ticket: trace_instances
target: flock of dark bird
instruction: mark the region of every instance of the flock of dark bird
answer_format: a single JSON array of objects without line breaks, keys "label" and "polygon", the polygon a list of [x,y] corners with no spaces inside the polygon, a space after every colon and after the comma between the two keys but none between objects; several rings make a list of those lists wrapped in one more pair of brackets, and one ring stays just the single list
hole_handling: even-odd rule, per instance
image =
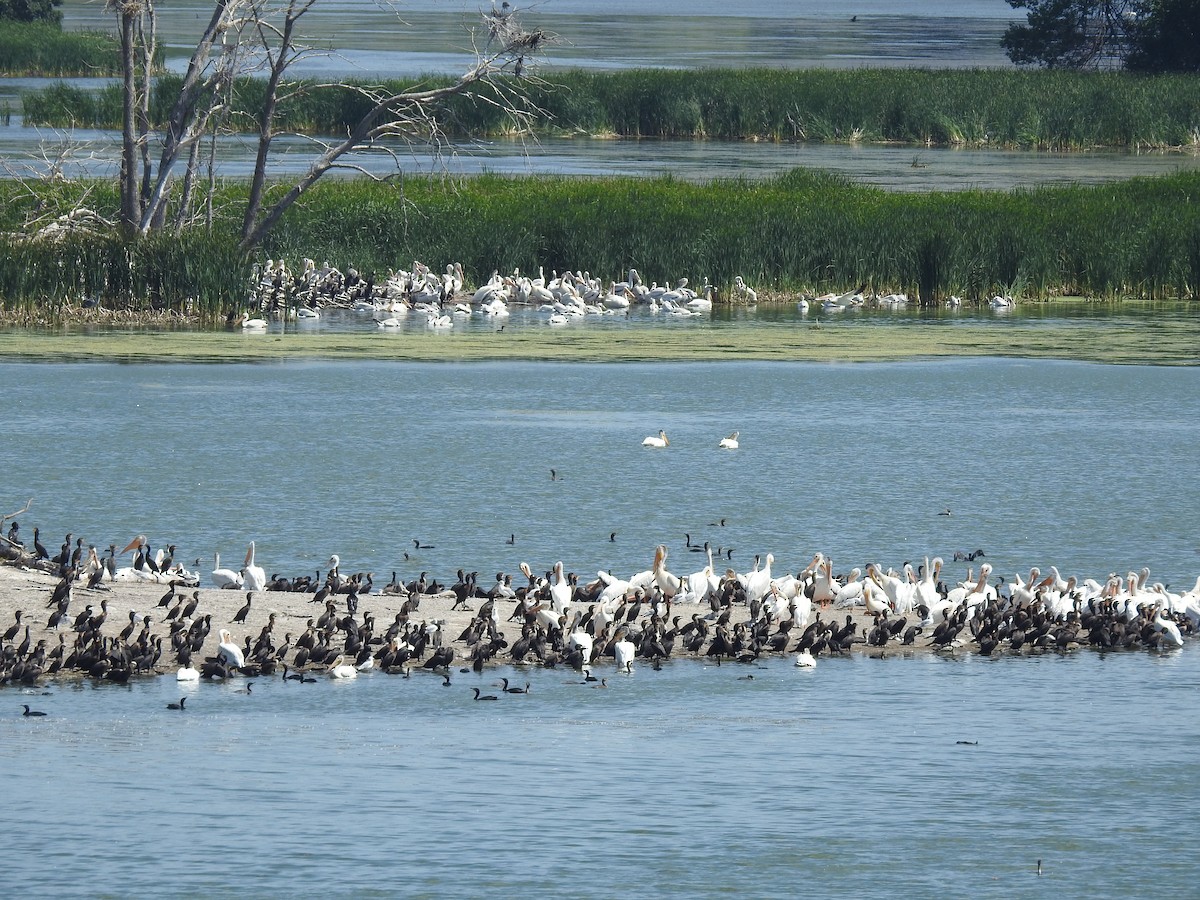
[{"label": "flock of dark bird", "polygon": [[[770,575],[772,556],[746,574],[713,571],[710,549],[707,567],[687,577],[666,570],[666,547],[656,547],[653,567],[624,581],[611,575],[583,583],[559,563],[541,576],[522,563],[523,584],[500,572],[489,588],[479,586],[477,573],[459,570],[453,584],[429,580],[425,572],[405,583],[397,577],[378,590],[370,573],[343,576],[336,556],[324,577],[270,578],[264,590],[304,594],[321,608],[296,636],[280,633],[275,612],[239,646],[222,626],[216,654],[200,658],[212,630],[214,613],[204,610],[200,590],[171,583],[151,614],[130,613],[119,631],[110,621],[107,599],[71,610],[76,589],[102,599],[110,566],[99,563],[100,577],[82,561],[82,544],[67,537],[56,557],[44,552],[37,530],[28,557],[60,577],[46,598],[45,637],[34,636],[32,621],[19,609],[0,641],[0,684],[35,685],[45,676],[69,673],[116,682],[176,669],[178,680],[269,677],[311,683],[314,670],[343,679],[371,669],[406,676],[414,669],[435,672],[449,685],[452,666],[481,673],[489,663],[568,667],[591,678],[592,667],[610,661],[627,673],[637,660],[654,667],[681,656],[750,663],[766,655],[797,654],[797,666],[815,665],[817,657],[865,649],[879,653],[890,647],[969,648],[982,655],[1081,648],[1166,650],[1177,647],[1200,626],[1200,585],[1181,595],[1148,583],[1148,571],[1081,583],[1032,570],[1028,579],[989,581],[991,567],[985,563],[978,577],[951,587],[940,579],[941,559],[906,571],[907,579],[867,566],[868,578],[858,582],[858,571],[836,577],[821,553],[799,575]],[[439,594],[473,617],[457,635],[445,634],[445,619],[421,619],[421,602]],[[373,593],[399,602],[392,621],[380,628],[372,611],[358,617],[361,597]],[[229,624],[245,625],[254,610],[254,591]],[[23,548],[15,522],[6,537],[9,548]]]}]

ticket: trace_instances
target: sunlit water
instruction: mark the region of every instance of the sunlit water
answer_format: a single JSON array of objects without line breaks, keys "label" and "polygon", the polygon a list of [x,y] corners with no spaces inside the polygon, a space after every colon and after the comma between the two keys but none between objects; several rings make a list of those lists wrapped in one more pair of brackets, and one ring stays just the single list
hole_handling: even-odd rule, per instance
[{"label": "sunlit water", "polygon": [[[783,4],[766,0],[671,0],[650,4],[628,0],[609,4],[595,0],[552,0],[513,5],[524,10],[524,25],[546,30],[559,38],[544,53],[546,67],[616,69],[640,67],[761,66],[785,68],[891,66],[1008,66],[998,42],[1009,22],[1020,17],[999,0],[866,0],[849,4],[835,0],[801,0]],[[372,77],[465,71],[472,61],[472,28],[479,46],[487,43],[481,13],[492,4],[470,0],[413,0],[392,4],[355,0],[321,0],[301,23],[315,46],[336,48],[336,52],[312,56],[301,68],[318,75]],[[159,38],[180,68],[212,12],[208,0],[185,0],[160,9]],[[65,0],[65,28],[111,28],[111,18],[100,5],[81,0]]]},{"label": "sunlit water", "polygon": [[[784,5],[757,0],[742,3],[700,2],[653,4],[555,0],[532,7],[529,20],[564,37],[547,55],[547,66],[615,69],[647,67],[980,66],[1007,65],[998,42],[1014,11],[998,0],[972,0],[966,3],[878,0],[852,5],[821,0]],[[511,141],[459,142],[434,153],[424,146],[397,148],[406,172],[456,174],[671,175],[701,181],[724,176],[762,177],[798,167],[826,169],[893,190],[952,190],[1100,181],[1197,169],[1200,159],[1194,154],[1046,154],[984,150],[918,150],[897,147],[752,144],[742,142],[549,140],[534,142]],[[461,71],[468,62],[468,31],[483,4],[451,0],[419,0],[394,7],[357,0],[323,0],[306,20],[320,42],[338,51],[306,60],[302,74],[324,77],[390,77]],[[76,129],[69,134],[21,127],[19,116],[0,130],[0,177],[44,175],[53,169],[68,177],[114,177],[119,169],[120,139],[117,133]],[[160,10],[160,38],[172,53],[184,52],[209,14],[210,3],[192,0]],[[245,135],[221,139],[216,170],[220,176],[247,177],[252,171],[256,149]],[[307,170],[312,148],[306,140],[284,136],[277,139],[272,171],[281,178]],[[102,4],[71,0],[65,4],[65,27],[111,27]],[[0,79],[0,100],[19,107],[18,94],[49,84],[47,79]],[[380,175],[394,170],[395,160],[389,153],[355,153],[346,161]],[[77,84],[94,86],[99,80],[80,79]]]},{"label": "sunlit water", "polygon": [[[754,668],[682,662],[608,678],[608,688],[589,687],[568,669],[457,675],[449,688],[438,677],[373,675],[348,683],[297,684],[259,678],[251,695],[235,694],[235,685],[178,686],[171,676],[130,685],[54,685],[44,697],[0,689],[0,753],[10,827],[0,885],[9,896],[443,896],[447,889],[470,896],[790,896],[837,893],[859,896],[1139,896],[1151,869],[1155,897],[1194,897],[1192,843],[1199,793],[1186,762],[1200,738],[1195,697],[1200,655],[1190,647],[1167,655],[1081,653],[1071,657],[826,660],[809,672],[778,659]],[[491,687],[500,674],[532,682],[531,694],[475,704],[469,686]],[[20,702],[48,712],[41,720],[20,717]],[[189,698],[184,714],[164,708],[183,693]]]},{"label": "sunlit water", "polygon": [[[857,181],[896,191],[1006,189],[1044,184],[1089,183],[1200,170],[1200,155],[1189,152],[1127,152],[1047,153],[1021,151],[920,148],[867,145],[759,143],[717,141],[609,140],[584,138],[546,138],[535,140],[504,139],[456,142],[440,147],[392,145],[390,152],[360,151],[347,155],[347,163],[381,176],[395,171],[397,156],[405,173],[429,175],[471,175],[475,174],[654,177],[666,175],[699,182],[720,178],[766,178],[798,167],[838,172]],[[69,178],[114,177],[119,173],[120,137],[118,132],[78,129],[69,134],[15,124],[0,128],[0,177],[43,176],[54,170]],[[216,170],[222,176],[247,178],[252,175],[257,149],[249,135],[223,137],[219,142]],[[293,136],[280,136],[273,144],[272,171],[280,177],[302,174],[311,162],[311,141]]]},{"label": "sunlit water", "polygon": [[[679,661],[591,688],[568,671],[533,670],[404,679],[382,675],[305,685],[260,679],[249,697],[224,684],[180,688],[171,676],[124,686],[50,683],[44,695],[0,688],[0,750],[8,831],[0,889],[10,896],[416,896],[682,896],[829,894],[1012,897],[1138,894],[1152,875],[1155,896],[1194,896],[1197,789],[1186,763],[1200,736],[1195,696],[1200,655],[1191,644],[1178,653],[822,660],[812,672],[778,659],[758,668]],[[542,569],[558,558],[577,571],[645,569],[654,543],[667,542],[674,572],[700,568],[683,535],[736,549],[730,564],[744,572],[755,553],[774,551],[777,570],[795,570],[821,548],[839,568],[983,547],[1001,575],[1053,563],[1083,577],[1150,565],[1153,578],[1184,589],[1200,569],[1195,511],[1200,505],[1200,370],[994,360],[870,365],[750,364],[424,364],[311,362],[264,365],[4,364],[4,509],[35,499],[22,530],[40,524],[49,545],[68,529],[102,546],[143,533],[189,558],[238,553],[253,537],[268,573],[312,571],[337,551],[345,569],[451,576],[455,567],[513,571],[522,559]],[[502,675],[533,683],[530,695],[475,704],[469,691]],[[672,437],[668,451],[643,450],[640,438],[663,427]],[[718,452],[716,439],[737,428],[743,449]],[[184,715],[164,708],[187,692]],[[22,702],[49,715],[23,719]],[[417,556],[412,536],[436,546]]]}]

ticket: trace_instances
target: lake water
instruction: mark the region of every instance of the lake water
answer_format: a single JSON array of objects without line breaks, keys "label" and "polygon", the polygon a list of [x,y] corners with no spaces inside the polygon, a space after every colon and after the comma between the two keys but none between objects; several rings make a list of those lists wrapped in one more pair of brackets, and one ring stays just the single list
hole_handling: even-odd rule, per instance
[{"label": "lake water", "polygon": [[[610,679],[606,690],[585,686],[568,670],[457,675],[449,689],[436,677],[374,676],[306,685],[259,679],[251,696],[235,694],[235,684],[179,688],[172,676],[130,685],[61,685],[36,698],[0,689],[0,762],[5,767],[5,810],[12,821],[0,886],[9,897],[440,896],[634,897],[954,896],[1195,897],[1193,847],[1199,791],[1186,765],[1200,738],[1195,697],[1200,655],[1191,645],[1173,654],[980,659],[823,660],[810,672],[778,659],[761,669],[683,662]],[[533,682],[530,695],[474,704],[469,685],[491,685],[500,674]],[[48,712],[45,720],[22,719],[21,701]],[[164,709],[184,692],[189,697],[185,714]]]},{"label": "lake water", "polygon": [[[580,138],[546,138],[537,140],[503,139],[453,142],[437,155],[427,147],[392,146],[407,173],[466,175],[478,174],[648,177],[668,175],[694,181],[733,177],[758,178],[773,176],[797,167],[839,172],[855,180],[895,191],[1006,189],[1047,184],[1088,183],[1200,170],[1200,153],[1108,152],[1067,153],[828,144],[788,144],[706,141],[616,140]],[[119,173],[120,137],[116,132],[76,128],[67,139],[58,132],[15,124],[0,128],[0,157],[6,161],[0,177],[32,176],[47,173],[52,162],[67,178],[114,177]],[[222,177],[250,177],[257,149],[247,136],[231,136],[220,139],[216,170]],[[311,142],[303,138],[283,136],[274,141],[273,170],[278,176],[303,174],[310,161]],[[347,162],[381,176],[395,171],[396,158],[382,152],[359,152],[347,155]]]},{"label": "lake water", "polygon": [[[128,685],[48,684],[46,697],[0,688],[0,755],[10,827],[0,889],[12,896],[400,895],[612,896],[853,894],[859,896],[1115,895],[1143,890],[1150,870],[1156,896],[1195,896],[1191,844],[1199,795],[1185,763],[1200,736],[1195,696],[1200,656],[1191,644],[1178,653],[822,660],[810,673],[778,659],[757,670],[681,660],[592,688],[558,669],[457,676],[449,689],[436,678],[373,675],[348,684],[259,681],[250,697],[212,683],[181,690],[171,676]],[[522,559],[541,570],[560,558],[574,571],[645,569],[654,543],[667,542],[673,571],[690,571],[685,535],[736,549],[730,564],[745,572],[755,553],[775,552],[777,570],[797,570],[820,548],[842,569],[983,547],[1001,575],[1052,564],[1082,577],[1150,565],[1152,577],[1184,590],[1200,570],[1195,510],[1200,507],[1200,370],[986,359],[877,365],[745,364],[434,364],[316,362],[226,366],[2,363],[5,510],[35,500],[21,527],[79,534],[103,547],[145,532],[156,546],[176,541],[181,559],[237,552],[252,538],[267,572],[310,572],[337,551],[345,569],[451,576],[456,567],[513,571]],[[468,691],[505,675],[533,683],[532,694],[478,707]],[[643,450],[640,438],[663,427],[673,439],[668,451]],[[743,449],[722,453],[716,439],[737,428]],[[24,702],[49,713],[39,721],[19,716]],[[185,715],[164,707],[187,691]]]},{"label": "lake water", "polygon": [[[547,55],[548,68],[707,67],[1007,66],[998,41],[1015,12],[1000,0],[971,0],[965,3],[880,0],[854,4],[817,0],[782,5],[759,0],[734,4],[706,0],[684,3],[599,3],[594,0],[555,0],[532,8],[529,19],[564,37]],[[1000,151],[727,142],[549,139],[536,142],[508,141],[458,142],[438,157],[423,147],[397,149],[407,172],[456,174],[671,175],[701,181],[727,176],[762,177],[800,166],[834,171],[892,190],[1004,189],[1050,183],[1094,182],[1196,169],[1200,164],[1197,154],[1125,153],[1058,154]],[[360,0],[321,0],[308,20],[319,41],[338,48],[337,53],[310,58],[305,73],[317,77],[389,77],[461,71],[468,61],[466,31],[482,4],[450,0],[418,0],[396,6],[408,28],[395,25],[395,11]],[[1,177],[46,173],[50,159],[69,177],[114,177],[119,169],[119,134],[75,129],[67,142],[58,132],[20,127],[19,116],[0,130]],[[183,53],[212,8],[208,2],[190,0],[161,9],[160,37],[170,51]],[[256,150],[244,136],[222,139],[216,171],[224,177],[249,177]],[[276,140],[275,171],[280,177],[301,174],[308,167],[310,144],[302,139],[284,137]],[[66,28],[108,28],[110,19],[100,4],[70,0],[63,7]],[[15,104],[20,93],[47,85],[45,79],[0,79],[0,100]],[[357,153],[347,161],[379,175],[395,170],[392,156],[379,153]]]},{"label": "lake water", "polygon": [[[785,4],[766,0],[671,0],[650,4],[626,0],[610,3],[593,0],[551,0],[543,3],[513,4],[525,10],[525,26],[542,28],[560,37],[545,54],[546,67],[613,69],[641,67],[689,68],[698,66],[749,67],[1000,66],[1009,64],[998,43],[1009,22],[1021,17],[1000,0],[866,0],[849,4],[834,0],[795,0]],[[492,4],[467,0],[414,0],[393,4],[346,0],[322,0],[303,21],[315,45],[335,47],[337,52],[312,57],[306,70],[328,76],[378,77],[462,71],[471,62],[469,29],[482,27],[480,12]],[[208,0],[185,0],[160,9],[160,39],[172,55],[189,54],[213,7]],[[110,19],[101,6],[82,0],[66,0],[63,7],[66,28],[109,28]]]}]

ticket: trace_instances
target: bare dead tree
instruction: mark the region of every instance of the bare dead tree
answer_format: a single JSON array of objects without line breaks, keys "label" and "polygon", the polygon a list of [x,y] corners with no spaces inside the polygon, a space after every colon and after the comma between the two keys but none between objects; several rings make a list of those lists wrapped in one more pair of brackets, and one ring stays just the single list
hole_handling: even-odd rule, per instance
[{"label": "bare dead tree", "polygon": [[[183,228],[194,193],[198,158],[196,145],[207,132],[215,140],[215,125],[231,108],[230,93],[236,77],[252,74],[266,75],[263,105],[256,111],[257,151],[239,242],[247,250],[257,245],[292,205],[330,169],[350,167],[343,158],[354,149],[384,149],[392,139],[412,140],[419,135],[441,146],[437,105],[456,95],[470,95],[502,108],[521,124],[533,113],[520,86],[530,78],[530,66],[552,38],[545,31],[524,29],[518,10],[506,3],[481,11],[482,27],[473,31],[474,64],[447,86],[398,91],[338,83],[303,85],[287,77],[294,64],[317,51],[301,42],[300,22],[322,0],[215,0],[212,15],[191,56],[178,96],[160,137],[150,131],[149,112],[156,37],[154,0],[105,0],[118,19],[122,62],[123,106],[120,222],[125,232],[143,236],[164,227],[177,167],[183,161],[184,175],[173,226]],[[275,139],[279,106],[298,91],[353,90],[368,101],[366,112],[337,140],[314,141],[314,159],[306,172],[272,203],[266,203],[271,143]],[[162,141],[157,166],[152,165],[149,148],[153,138]],[[214,182],[210,176],[207,207],[211,211]]]}]

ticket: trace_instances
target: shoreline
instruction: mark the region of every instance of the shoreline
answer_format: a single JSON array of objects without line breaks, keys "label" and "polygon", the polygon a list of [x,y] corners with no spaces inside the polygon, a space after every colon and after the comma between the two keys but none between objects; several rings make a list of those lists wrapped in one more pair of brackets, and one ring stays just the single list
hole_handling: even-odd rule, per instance
[{"label": "shoreline", "polygon": [[[217,657],[221,629],[228,629],[232,641],[244,650],[249,668],[244,673],[230,672],[230,677],[285,677],[284,665],[317,677],[332,674],[329,660],[295,667],[297,640],[327,609],[343,624],[328,631],[332,653],[343,647],[349,594],[335,593],[323,604],[314,603],[314,593],[220,589],[211,586],[171,588],[162,583],[106,582],[101,589],[87,590],[82,580],[73,588],[70,606],[57,629],[48,625],[52,611],[48,603],[61,579],[49,573],[7,563],[0,565],[0,622],[7,631],[22,611],[16,634],[4,644],[5,661],[0,682],[19,686],[12,667],[15,647],[28,635],[31,653],[41,644],[48,660],[35,680],[23,682],[26,687],[55,680],[90,677],[83,671],[48,671],[54,649],[62,644],[64,657],[70,654],[78,633],[71,623],[89,607],[93,616],[107,612],[99,632],[111,648],[110,658],[117,658],[120,646],[132,646],[149,619],[149,649],[161,638],[160,655],[152,668],[119,677],[92,673],[92,677],[126,680],[167,675],[179,668],[165,616],[196,596],[199,602],[191,622],[207,619],[210,630],[199,651],[191,655],[192,666],[204,671],[203,659]],[[486,597],[472,596],[456,608],[456,594],[445,588],[437,593],[419,595],[419,606],[407,616],[404,634],[411,638],[424,630],[428,637],[424,652],[389,669],[391,675],[424,665],[440,647],[453,651],[436,670],[438,674],[457,669],[483,671],[504,664],[543,666],[532,653],[517,661],[511,653],[520,638],[555,618],[544,611],[513,621],[518,599],[495,599],[495,636],[469,644],[461,636],[472,628],[482,628]],[[903,618],[908,622],[878,646],[866,642],[878,619],[861,606],[846,608],[824,607],[799,597],[791,605],[802,617],[805,603],[810,607],[803,625],[853,626],[855,644],[826,654],[879,657],[901,654],[1031,655],[1046,652],[1070,653],[1092,649],[1076,623],[1073,639],[1064,640],[1057,626],[1040,647],[1029,644],[1005,647],[998,642],[985,650],[986,638],[974,639],[964,623],[959,637],[939,648],[932,641],[933,626],[927,626],[906,645],[901,638],[922,618],[919,611],[884,619],[885,626]],[[631,614],[622,600],[608,632],[613,649],[627,627],[650,635],[700,619],[709,634],[696,650],[685,649],[686,635],[680,633],[664,659],[713,661],[710,651],[726,623],[726,633],[744,636],[751,631],[751,603],[736,601],[715,610],[706,603],[683,602],[668,606],[659,626],[650,618],[650,605],[635,601],[630,590]],[[376,656],[389,646],[381,636],[399,619],[410,593],[382,593],[377,584],[369,593],[359,594],[352,626],[363,629],[372,618],[372,636],[365,646]],[[773,658],[797,658],[803,643],[799,631],[788,635],[781,650],[751,648],[720,655],[727,664]],[[548,656],[546,668],[579,669],[577,658],[572,664],[568,648]],[[602,675],[619,670],[611,652],[586,664]],[[573,617],[605,607],[594,598],[570,603],[568,614]],[[1129,649],[1151,652],[1175,650],[1165,635]],[[1191,612],[1174,616],[1183,645],[1195,627]],[[273,648],[252,659],[251,646],[269,629]],[[776,637],[791,613],[783,613],[782,602],[767,631]],[[250,593],[251,603],[244,624],[232,622]],[[653,667],[655,659],[637,654],[632,667]],[[174,594],[165,608],[159,602],[168,593]],[[512,583],[524,583],[524,576],[518,571]],[[1070,629],[1072,618],[1058,619]],[[570,629],[566,615],[557,620]],[[279,658],[278,647],[291,648]],[[775,575],[781,584],[791,576]]]},{"label": "shoreline", "polygon": [[428,329],[331,333],[196,331],[125,328],[85,333],[0,327],[0,360],[16,362],[122,362],[245,363],[301,360],[455,362],[489,361],[658,362],[685,361],[889,362],[920,359],[988,357],[1065,360],[1103,364],[1189,366],[1200,365],[1193,320],[1180,315],[1155,319],[1152,328],[1137,320],[1098,323],[1095,319],[989,321],[939,322],[871,322],[869,328],[855,327],[854,321],[816,315],[792,327],[746,323],[722,331],[701,323],[708,333],[720,332],[721,341],[679,341],[677,329],[654,323],[632,325],[619,331],[589,328],[586,324],[470,333],[427,333]]}]

